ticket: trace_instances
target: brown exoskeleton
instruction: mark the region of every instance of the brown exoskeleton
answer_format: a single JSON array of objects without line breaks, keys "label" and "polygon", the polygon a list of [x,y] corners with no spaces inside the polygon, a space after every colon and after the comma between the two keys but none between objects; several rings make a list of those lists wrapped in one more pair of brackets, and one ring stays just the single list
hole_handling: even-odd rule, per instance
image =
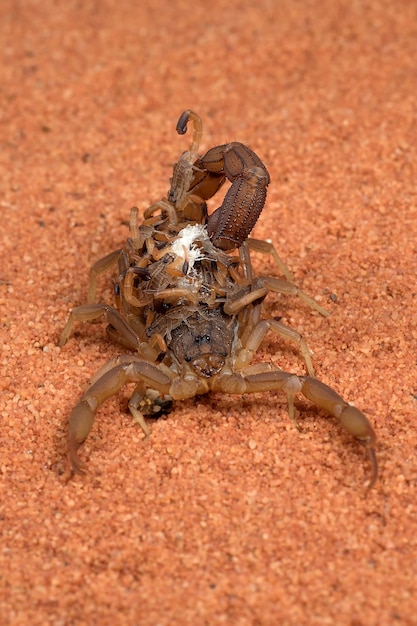
[{"label": "brown exoskeleton", "polygon": [[[143,416],[167,400],[181,400],[212,391],[236,394],[265,391],[282,390],[287,393],[290,418],[296,423],[294,399],[298,392],[338,419],[348,432],[366,449],[372,464],[371,487],[377,479],[374,430],[363,413],[343,400],[335,391],[315,378],[308,347],[300,334],[276,319],[262,319],[262,303],[268,292],[295,294],[323,315],[327,312],[291,282],[289,272],[271,244],[248,238],[265,202],[269,174],[259,157],[245,145],[235,142],[213,148],[200,158],[197,153],[202,134],[201,120],[194,112],[186,111],[179,119],[177,130],[182,135],[191,119],[194,126],[193,142],[175,166],[168,197],[146,209],[144,222],[138,226],[138,209],[131,209],[130,236],[123,248],[110,254],[94,264],[91,271],[88,304],[73,309],[60,340],[61,347],[67,342],[75,321],[91,321],[104,315],[108,321],[108,336],[133,352],[118,357],[101,368],[73,410],[69,422],[69,455],[73,469],[81,473],[86,470],[78,455],[78,448],[89,434],[97,408],[126,384],[133,382],[137,385],[129,402],[130,411],[147,436],[150,432]],[[296,343],[305,361],[308,374],[300,376],[286,372],[269,363],[249,364],[266,334],[270,330]],[[272,254],[287,278],[254,277],[249,249]],[[116,307],[95,303],[96,277],[116,265],[118,269],[115,284]],[[206,203],[227,179],[232,183],[221,206],[208,216]]]}]

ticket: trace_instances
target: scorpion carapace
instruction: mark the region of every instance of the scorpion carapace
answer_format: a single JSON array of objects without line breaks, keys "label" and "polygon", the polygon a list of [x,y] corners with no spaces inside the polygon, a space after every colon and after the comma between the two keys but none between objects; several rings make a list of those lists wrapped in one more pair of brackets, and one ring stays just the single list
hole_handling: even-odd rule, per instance
[{"label": "scorpion carapace", "polygon": [[[323,315],[328,313],[292,282],[290,273],[272,244],[248,237],[264,205],[269,174],[259,157],[243,144],[235,142],[210,149],[201,157],[198,152],[202,136],[202,120],[193,111],[184,111],[177,125],[178,133],[185,134],[189,120],[194,124],[193,142],[176,164],[167,197],[145,209],[143,223],[139,225],[137,208],[131,209],[130,234],[124,247],[109,254],[91,267],[88,304],[73,309],[60,339],[61,347],[67,342],[76,321],[92,321],[104,315],[108,323],[108,336],[131,351],[105,364],[94,377],[92,383],[76,405],[69,419],[69,454],[73,470],[82,473],[86,469],[78,455],[78,448],[89,434],[97,407],[128,383],[136,383],[129,404],[129,409],[147,436],[150,432],[143,416],[156,411],[172,400],[181,400],[212,391],[234,394],[281,390],[287,393],[290,417],[296,425],[295,395],[300,393],[320,408],[333,415],[356,440],[365,447],[372,465],[370,487],[377,479],[374,431],[365,415],[340,397],[335,391],[315,378],[309,350],[301,335],[278,320],[262,318],[263,301],[269,292],[296,295],[311,308]],[[297,344],[306,365],[307,376],[288,373],[269,363],[250,363],[269,330]],[[272,255],[285,277],[254,277],[250,250]],[[97,276],[118,266],[114,282],[115,305],[95,303]],[[206,204],[227,179],[232,183],[221,206],[209,215]]]}]

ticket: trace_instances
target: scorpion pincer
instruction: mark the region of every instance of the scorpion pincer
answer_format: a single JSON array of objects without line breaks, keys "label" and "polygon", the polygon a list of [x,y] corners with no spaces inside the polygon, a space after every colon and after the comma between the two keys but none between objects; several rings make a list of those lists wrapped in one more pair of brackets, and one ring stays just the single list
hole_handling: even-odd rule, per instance
[{"label": "scorpion pincer", "polygon": [[[308,346],[300,334],[279,320],[262,317],[263,301],[269,292],[296,295],[311,308],[323,315],[328,313],[295,284],[272,244],[248,237],[265,204],[269,174],[259,157],[244,144],[234,142],[213,148],[200,157],[198,151],[202,136],[202,120],[193,111],[185,111],[179,119],[177,131],[184,135],[189,121],[193,122],[194,132],[191,145],[175,165],[168,196],[145,210],[142,225],[138,221],[138,208],[131,209],[130,234],[124,247],[109,254],[92,265],[87,304],[73,308],[59,342],[63,347],[70,337],[75,322],[106,318],[109,338],[131,351],[108,362],[99,370],[73,410],[69,420],[69,456],[74,471],[82,473],[85,467],[77,451],[90,432],[96,411],[102,403],[128,383],[136,383],[128,405],[131,413],[147,436],[150,432],[144,416],[159,412],[172,401],[186,399],[212,391],[235,394],[282,390],[287,394],[290,419],[296,424],[295,396],[299,393],[335,418],[366,450],[372,466],[369,487],[376,482],[378,471],[375,449],[375,432],[364,414],[315,377]],[[250,364],[266,334],[271,331],[296,344],[307,368],[307,375],[298,375],[284,371],[270,363]],[[286,278],[272,276],[256,277],[252,265],[251,250],[272,255]],[[96,279],[117,265],[114,281],[115,304],[96,303]],[[231,183],[222,205],[209,215],[206,204],[227,180]]]}]

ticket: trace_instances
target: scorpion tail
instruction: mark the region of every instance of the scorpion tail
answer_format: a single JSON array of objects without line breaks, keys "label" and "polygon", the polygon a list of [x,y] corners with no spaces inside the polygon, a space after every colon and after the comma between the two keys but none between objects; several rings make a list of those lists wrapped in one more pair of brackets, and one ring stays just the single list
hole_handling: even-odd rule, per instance
[{"label": "scorpion tail", "polygon": [[203,132],[203,128],[202,121],[199,115],[189,109],[182,113],[178,121],[176,126],[176,130],[178,134],[183,135],[187,132],[187,126],[190,119],[193,123],[194,131],[193,135],[193,139],[188,152],[197,153],[201,142]]}]

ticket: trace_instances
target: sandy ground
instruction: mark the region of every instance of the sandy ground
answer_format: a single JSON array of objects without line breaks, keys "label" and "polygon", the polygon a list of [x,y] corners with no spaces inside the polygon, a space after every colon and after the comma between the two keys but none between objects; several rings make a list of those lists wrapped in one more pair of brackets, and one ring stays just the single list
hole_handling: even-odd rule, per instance
[{"label": "sandy ground", "polygon": [[[0,95],[1,313],[1,540],[0,620],[3,625],[263,625],[355,626],[417,624],[416,495],[416,356],[417,6],[414,1],[260,0],[254,5],[236,0],[208,2],[108,0],[99,2],[5,1],[0,5],[1,63]],[[369,494],[364,487],[370,468],[362,450],[340,426],[305,401],[299,401],[301,433],[288,420],[285,395],[269,393],[253,397],[209,396],[177,403],[167,419],[152,422],[152,436],[146,442],[127,412],[128,387],[100,408],[92,434],[80,453],[90,470],[86,476],[71,475],[66,455],[67,415],[97,369],[120,350],[105,339],[104,324],[80,326],[63,350],[56,346],[71,307],[85,303],[90,263],[124,244],[131,205],[144,209],[167,193],[173,163],[189,143],[175,133],[175,122],[185,107],[197,110],[206,124],[202,150],[234,139],[248,144],[261,156],[273,178],[266,205],[254,235],[272,239],[300,286],[332,312],[326,320],[294,298],[271,295],[264,310],[300,330],[311,347],[318,377],[366,413],[377,431],[380,480]],[[294,347],[274,336],[268,336],[257,358],[303,374],[303,363]],[[271,274],[275,267],[269,259],[257,258],[256,271]],[[103,278],[99,287],[103,302],[111,300],[111,282]]]}]

